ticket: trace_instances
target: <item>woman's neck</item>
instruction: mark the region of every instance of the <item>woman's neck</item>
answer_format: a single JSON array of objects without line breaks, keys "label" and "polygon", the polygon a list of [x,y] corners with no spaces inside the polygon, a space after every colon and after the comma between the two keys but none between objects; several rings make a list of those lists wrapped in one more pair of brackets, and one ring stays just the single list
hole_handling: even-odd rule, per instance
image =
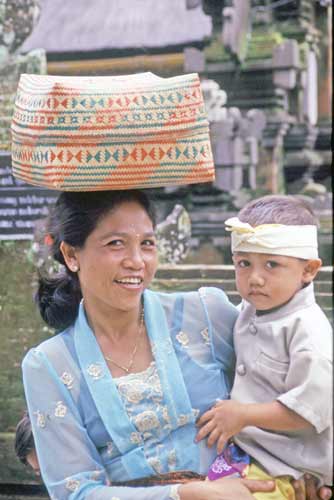
[{"label": "woman's neck", "polygon": [[137,334],[140,320],[141,308],[141,303],[139,306],[129,310],[123,310],[109,306],[108,304],[100,304],[97,306],[84,299],[84,306],[87,320],[97,339],[98,338],[107,338],[109,341],[117,343],[120,339],[124,339],[126,337],[132,337]]}]

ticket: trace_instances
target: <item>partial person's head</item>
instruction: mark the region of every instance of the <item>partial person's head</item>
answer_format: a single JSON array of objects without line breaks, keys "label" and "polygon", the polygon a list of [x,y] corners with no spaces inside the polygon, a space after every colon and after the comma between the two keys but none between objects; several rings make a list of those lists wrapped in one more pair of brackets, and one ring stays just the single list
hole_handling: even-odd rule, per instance
[{"label": "partial person's head", "polygon": [[274,195],[268,195],[250,202],[240,211],[237,218],[230,219],[225,223],[232,232],[232,244],[233,260],[236,272],[236,285],[241,297],[249,302],[258,310],[266,311],[280,306],[286,303],[301,289],[313,281],[321,265],[321,261],[318,257],[317,248],[317,220],[309,204],[302,199],[294,196]]},{"label": "partial person's head", "polygon": [[32,431],[31,427],[31,423],[27,412],[25,412],[23,418],[19,422],[16,428],[15,441],[15,451],[18,458],[25,466],[30,466],[36,475],[40,477],[40,471],[39,464],[35,448],[34,440]]},{"label": "partial person's head", "polygon": [[157,265],[157,253],[154,233],[155,223],[155,214],[150,201],[146,194],[139,190],[126,191],[65,192],[60,195],[49,220],[48,231],[51,243],[50,250],[54,259],[64,266],[65,272],[52,280],[41,278],[37,298],[43,319],[51,326],[60,329],[69,326],[75,319],[80,301],[82,297],[93,306],[98,303],[121,310],[127,310],[138,306],[144,289],[149,285],[155,273]]}]

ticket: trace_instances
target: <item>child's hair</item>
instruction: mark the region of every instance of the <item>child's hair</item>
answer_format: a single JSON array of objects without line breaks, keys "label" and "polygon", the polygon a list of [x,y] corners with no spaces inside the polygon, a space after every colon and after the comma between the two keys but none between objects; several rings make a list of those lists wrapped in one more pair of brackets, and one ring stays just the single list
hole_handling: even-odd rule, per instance
[{"label": "child's hair", "polygon": [[262,224],[306,225],[314,225],[318,226],[318,221],[314,213],[310,204],[305,200],[300,197],[291,195],[267,195],[249,202],[240,210],[238,216],[241,221],[255,227]]},{"label": "child's hair", "polygon": [[27,412],[25,412],[22,419],[18,423],[16,428],[15,441],[15,451],[17,456],[21,462],[25,465],[27,465],[27,458],[30,453],[35,450],[35,446],[29,416]]}]

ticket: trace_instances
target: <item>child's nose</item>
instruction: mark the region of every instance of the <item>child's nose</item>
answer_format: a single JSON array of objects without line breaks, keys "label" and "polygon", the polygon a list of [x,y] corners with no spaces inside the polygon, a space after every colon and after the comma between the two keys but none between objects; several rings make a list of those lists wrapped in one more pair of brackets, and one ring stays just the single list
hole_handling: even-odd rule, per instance
[{"label": "child's nose", "polygon": [[261,273],[257,270],[253,270],[251,274],[250,273],[249,281],[250,285],[257,286],[263,286],[265,283],[265,281]]}]

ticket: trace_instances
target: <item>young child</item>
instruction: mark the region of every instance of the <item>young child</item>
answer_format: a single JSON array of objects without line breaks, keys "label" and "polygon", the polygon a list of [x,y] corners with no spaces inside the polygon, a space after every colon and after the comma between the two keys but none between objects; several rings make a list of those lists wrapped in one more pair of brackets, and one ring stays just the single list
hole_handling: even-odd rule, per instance
[{"label": "young child", "polygon": [[[230,401],[220,401],[200,418],[197,440],[208,437],[208,445],[216,444],[219,455],[209,471],[208,479],[244,470],[248,478],[261,478],[276,477],[276,490],[272,493],[255,494],[256,499],[294,499],[291,480],[300,478],[305,472],[316,476],[321,484],[332,484],[332,360],[332,331],[329,321],[315,301],[313,281],[321,265],[317,248],[317,220],[306,202],[292,196],[266,196],[249,203],[239,212],[239,216],[226,221],[227,229],[231,231],[233,260],[236,272],[236,286],[243,300],[240,313],[234,329],[234,342],[236,354],[236,373]],[[234,441],[241,449],[239,453],[235,444],[226,445],[232,436]]]},{"label": "young child", "polygon": [[28,414],[26,410],[21,420],[18,423],[16,427],[15,440],[15,450],[16,454],[19,459],[23,464],[31,467],[34,472],[36,476],[40,476],[40,472],[38,460],[36,452],[33,434],[32,432],[30,419]]}]

